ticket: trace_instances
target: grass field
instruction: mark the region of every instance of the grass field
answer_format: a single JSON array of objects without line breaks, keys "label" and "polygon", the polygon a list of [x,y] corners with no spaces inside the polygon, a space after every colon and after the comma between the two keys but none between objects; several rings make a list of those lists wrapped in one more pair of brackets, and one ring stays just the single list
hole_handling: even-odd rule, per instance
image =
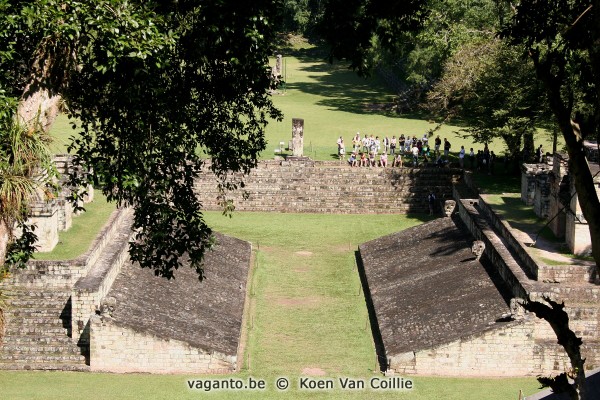
[{"label": "grass field", "polygon": [[[265,131],[267,147],[261,154],[261,159],[271,159],[276,155],[274,151],[282,141],[285,148],[291,139],[292,125],[292,118],[304,118],[304,154],[316,160],[331,160],[337,158],[337,137],[342,136],[349,150],[353,135],[357,132],[372,134],[381,138],[386,136],[415,135],[420,138],[427,132],[438,127],[437,123],[422,117],[400,115],[393,111],[377,110],[378,106],[393,103],[394,94],[377,76],[367,79],[359,77],[344,64],[330,64],[324,61],[324,55],[302,41],[296,43],[295,47],[284,53],[285,76],[286,81],[285,90],[280,90],[280,94],[273,95],[273,103],[284,112],[283,122],[271,121]],[[451,152],[458,153],[462,144],[466,148],[483,149],[483,145],[473,144],[471,140],[462,137],[461,127],[452,125],[444,124],[434,133],[442,138],[448,138],[452,144]],[[52,128],[52,133],[56,140],[52,150],[60,153],[65,152],[69,142],[69,137],[75,134],[65,115],[58,118]],[[552,141],[547,131],[540,130],[535,143],[542,143],[545,149],[552,149]],[[500,157],[504,152],[504,144],[500,139],[490,144],[490,148]],[[562,147],[562,137],[558,145]]]},{"label": "grass field", "polygon": [[[424,222],[428,217],[379,215],[357,216],[296,214],[265,214],[236,212],[231,220],[218,213],[206,213],[206,219],[215,230],[253,242],[256,264],[250,286],[250,301],[242,372],[231,377],[265,379],[269,388],[264,392],[244,392],[242,396],[250,398],[396,398],[417,400],[454,399],[517,399],[520,388],[528,395],[538,390],[535,378],[503,379],[485,379],[414,377],[415,389],[411,391],[357,391],[309,392],[296,389],[299,376],[322,373],[324,378],[354,377],[363,380],[378,377],[373,339],[368,324],[366,304],[355,265],[355,251],[359,243]],[[317,160],[330,160],[336,155],[336,137],[343,136],[348,146],[355,131],[382,136],[408,134],[420,136],[437,125],[423,119],[402,117],[392,112],[374,110],[374,105],[393,102],[393,95],[378,79],[364,80],[342,65],[329,65],[311,56],[309,52],[296,51],[284,58],[287,83],[285,92],[272,98],[285,115],[284,121],[271,123],[266,129],[267,147],[260,157],[270,159],[279,143],[291,140],[291,118],[305,118],[305,154]],[[100,399],[194,399],[205,396],[205,392],[188,390],[186,382],[188,378],[205,379],[205,376],[150,375],[138,374],[123,375],[86,373],[36,372],[0,372],[0,399],[79,399],[85,396]],[[61,235],[61,243],[78,245],[78,250],[64,250],[63,254],[36,255],[38,259],[71,258],[78,252],[84,252],[90,244],[77,231]],[[53,150],[58,153],[65,152],[69,136],[74,134],[66,118],[61,115],[51,131],[56,138]],[[454,153],[462,146],[478,148],[465,139],[456,137],[459,127],[445,125],[436,133],[451,140]],[[87,213],[77,218],[84,231],[93,232],[92,225],[100,229],[101,223],[81,220],[86,214],[96,214],[91,204]],[[284,393],[273,388],[278,377],[290,377],[291,388]],[[240,398],[240,393],[233,391],[212,392],[208,397],[218,399]],[[497,142],[490,146],[498,155],[503,151],[503,143]],[[549,138],[543,138],[544,147],[550,148]]]},{"label": "grass field", "polygon": [[[403,377],[414,380],[414,391],[342,391],[336,382],[336,390],[315,392],[298,389],[298,377],[321,373],[323,379],[351,377],[367,382],[373,377],[382,378],[377,371],[376,358],[371,331],[367,323],[367,309],[355,263],[357,244],[424,222],[428,216],[368,215],[333,215],[258,213],[235,213],[231,219],[213,211],[206,215],[207,222],[218,231],[252,242],[257,260],[250,285],[250,300],[246,349],[242,373],[227,377],[264,379],[269,387],[265,392],[244,392],[244,398],[340,398],[361,399],[366,398],[445,399],[516,399],[520,388],[527,394],[535,392],[538,385],[534,378],[507,379]],[[28,372],[0,372],[3,398],[16,399],[79,399],[82,393],[93,393],[94,399],[190,399],[205,395],[203,391],[189,391],[186,379],[206,379],[205,376],[124,375]],[[278,377],[288,377],[292,385],[284,394],[273,388]],[[239,394],[234,391],[213,392],[210,397],[217,399],[238,398]]]}]

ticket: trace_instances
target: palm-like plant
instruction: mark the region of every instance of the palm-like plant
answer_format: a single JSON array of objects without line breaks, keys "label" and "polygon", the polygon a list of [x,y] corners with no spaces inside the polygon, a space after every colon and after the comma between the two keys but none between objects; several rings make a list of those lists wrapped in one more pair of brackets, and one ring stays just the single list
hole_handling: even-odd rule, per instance
[{"label": "palm-like plant", "polygon": [[36,125],[29,127],[20,124],[15,117],[8,112],[0,113],[0,265],[4,264],[7,248],[14,240],[14,225],[24,223],[27,217],[29,201],[35,198],[44,198],[50,193],[47,189],[47,183],[51,181],[55,174],[48,146],[51,140],[50,136]]}]

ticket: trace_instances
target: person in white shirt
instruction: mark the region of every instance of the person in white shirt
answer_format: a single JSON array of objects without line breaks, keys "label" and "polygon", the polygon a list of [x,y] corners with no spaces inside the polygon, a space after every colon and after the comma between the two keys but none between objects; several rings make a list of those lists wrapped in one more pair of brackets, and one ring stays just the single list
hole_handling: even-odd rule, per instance
[{"label": "person in white shirt", "polygon": [[464,168],[464,164],[465,150],[464,146],[461,146],[461,148],[459,152],[459,162],[460,168]]},{"label": "person in white shirt", "polygon": [[416,144],[415,142],[412,148],[413,160],[413,166],[416,167],[418,166],[418,162],[419,150]]}]

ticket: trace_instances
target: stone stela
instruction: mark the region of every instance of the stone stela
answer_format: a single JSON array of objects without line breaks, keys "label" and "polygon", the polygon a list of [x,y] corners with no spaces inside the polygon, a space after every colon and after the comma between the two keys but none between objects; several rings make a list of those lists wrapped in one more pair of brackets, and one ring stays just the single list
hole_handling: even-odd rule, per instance
[{"label": "stone stela", "polygon": [[292,150],[294,157],[303,157],[303,144],[304,124],[304,120],[299,118],[292,118]]}]

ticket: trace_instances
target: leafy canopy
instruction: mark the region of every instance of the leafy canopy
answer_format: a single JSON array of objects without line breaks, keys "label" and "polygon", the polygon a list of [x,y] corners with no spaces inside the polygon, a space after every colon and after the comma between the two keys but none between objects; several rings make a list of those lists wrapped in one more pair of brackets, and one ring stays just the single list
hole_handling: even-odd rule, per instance
[{"label": "leafy canopy", "polygon": [[81,135],[73,139],[72,148],[90,174],[74,178],[98,184],[109,200],[135,207],[135,238],[130,247],[131,258],[143,267],[153,268],[156,274],[171,278],[174,270],[188,260],[202,280],[202,256],[212,242],[210,229],[203,221],[201,206],[193,193],[194,180],[203,166],[210,168],[218,175],[223,189],[233,185],[227,180],[227,171],[249,171],[256,163],[258,153],[265,148],[263,129],[270,118],[282,118],[266,93],[270,86],[268,61],[275,33],[273,24],[279,10],[278,3],[266,0],[248,2],[183,0],[171,2],[106,0],[72,1],[47,0],[22,2],[2,0],[0,8],[8,17],[0,28],[2,39],[2,86],[12,89],[12,97],[20,97],[33,76],[36,84],[62,96],[68,113],[80,122]]}]

